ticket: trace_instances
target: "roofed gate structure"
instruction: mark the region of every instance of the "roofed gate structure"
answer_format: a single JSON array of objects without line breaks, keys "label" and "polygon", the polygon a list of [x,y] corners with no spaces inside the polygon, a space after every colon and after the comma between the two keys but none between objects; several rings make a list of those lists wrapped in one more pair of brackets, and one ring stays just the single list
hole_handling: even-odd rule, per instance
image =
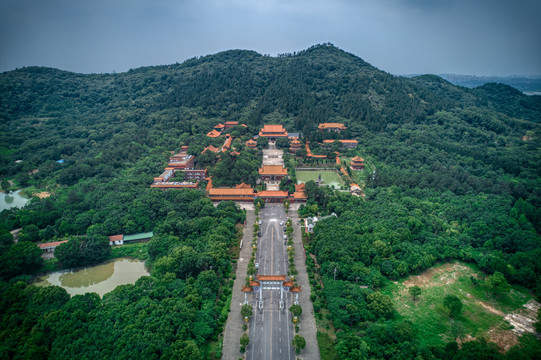
[{"label": "roofed gate structure", "polygon": [[257,280],[253,280],[250,275],[250,286],[243,286],[241,290],[245,293],[245,304],[248,304],[247,293],[259,293],[259,299],[258,308],[261,313],[263,309],[263,300],[262,290],[280,290],[280,310],[283,311],[285,307],[284,292],[295,294],[295,304],[298,305],[298,294],[301,290],[301,286],[294,286],[294,282],[292,280],[286,281],[286,275],[257,275]]}]

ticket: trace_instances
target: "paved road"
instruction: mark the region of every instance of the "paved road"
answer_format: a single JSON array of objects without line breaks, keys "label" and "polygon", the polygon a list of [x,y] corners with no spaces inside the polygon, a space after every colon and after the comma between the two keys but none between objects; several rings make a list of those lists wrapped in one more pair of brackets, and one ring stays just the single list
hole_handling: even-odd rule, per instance
[{"label": "paved road", "polygon": [[[247,349],[247,360],[295,359],[294,349],[291,344],[293,336],[293,325],[291,321],[291,315],[288,309],[292,304],[289,294],[284,292],[285,308],[282,313],[279,308],[280,300],[280,290],[263,290],[263,312],[258,311],[258,305],[259,295],[255,293],[251,303],[254,308],[254,314],[250,320],[250,342]],[[259,273],[263,275],[287,275],[287,252],[284,243],[284,232],[280,222],[286,219],[282,204],[267,204],[260,214],[262,235],[260,239],[256,259],[259,264]]]}]

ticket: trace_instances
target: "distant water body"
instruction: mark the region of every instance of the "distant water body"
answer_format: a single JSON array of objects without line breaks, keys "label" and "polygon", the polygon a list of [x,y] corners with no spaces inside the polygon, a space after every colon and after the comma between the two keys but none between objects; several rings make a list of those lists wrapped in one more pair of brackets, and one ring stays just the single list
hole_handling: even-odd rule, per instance
[{"label": "distant water body", "polygon": [[29,200],[21,195],[20,192],[22,190],[17,190],[19,191],[7,193],[0,192],[0,212],[4,210],[16,207],[20,208],[24,207]]}]

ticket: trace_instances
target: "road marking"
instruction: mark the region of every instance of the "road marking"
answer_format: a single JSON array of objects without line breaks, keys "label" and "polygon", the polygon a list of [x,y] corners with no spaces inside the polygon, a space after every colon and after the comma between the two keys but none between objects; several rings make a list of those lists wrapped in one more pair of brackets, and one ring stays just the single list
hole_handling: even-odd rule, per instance
[{"label": "road marking", "polygon": [[272,342],[272,335],[273,319],[273,314],[271,311],[271,317],[270,322],[271,326],[270,337],[270,359],[272,359],[272,347],[273,349]]},{"label": "road marking", "polygon": [[274,227],[272,227],[271,236],[271,276],[273,273],[273,255],[274,245],[273,247],[274,239]]}]

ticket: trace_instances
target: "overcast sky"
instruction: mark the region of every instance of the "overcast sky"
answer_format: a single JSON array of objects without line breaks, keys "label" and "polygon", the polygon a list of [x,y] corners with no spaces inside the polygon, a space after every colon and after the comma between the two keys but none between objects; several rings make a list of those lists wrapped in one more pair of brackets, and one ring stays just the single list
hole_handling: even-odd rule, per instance
[{"label": "overcast sky", "polygon": [[48,66],[81,73],[123,71],[141,66],[179,63],[191,57],[210,54],[229,49],[248,49],[271,55],[301,50],[318,43],[329,42],[364,59],[380,69],[395,74],[432,73],[450,73],[480,75],[541,75],[541,0],[0,0],[0,72],[31,65]]}]

